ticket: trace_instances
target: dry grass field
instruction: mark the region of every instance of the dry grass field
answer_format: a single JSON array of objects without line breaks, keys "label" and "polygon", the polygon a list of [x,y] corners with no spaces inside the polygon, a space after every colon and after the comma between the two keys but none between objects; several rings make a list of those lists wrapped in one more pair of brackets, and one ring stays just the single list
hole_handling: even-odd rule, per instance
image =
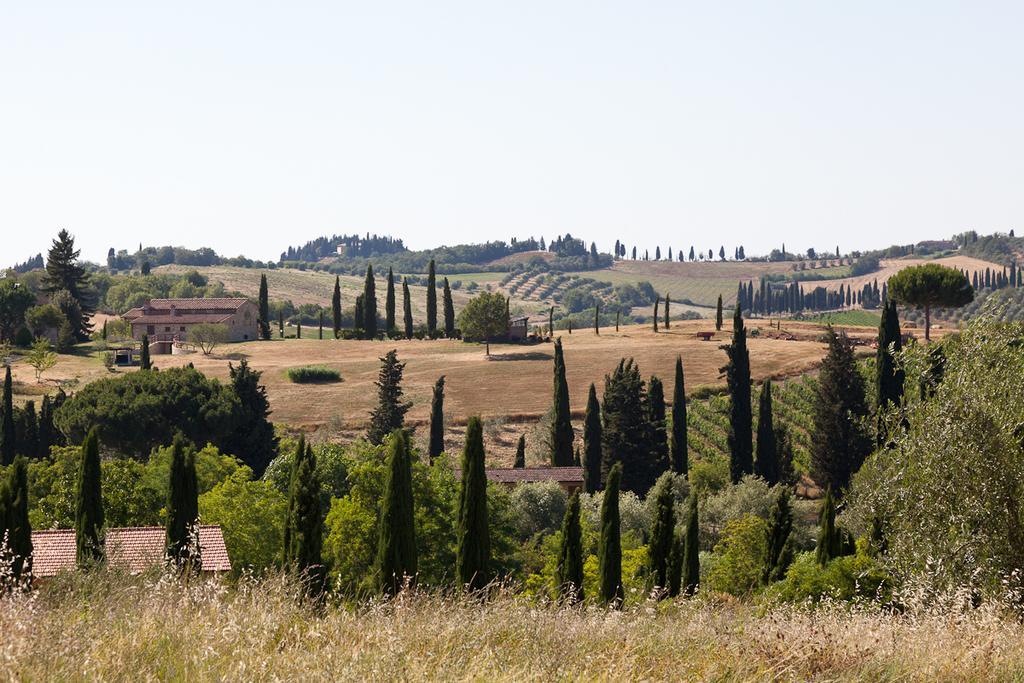
[{"label": "dry grass field", "polygon": [[908,267],[930,263],[934,263],[966,271],[969,278],[974,271],[984,272],[988,268],[1002,272],[1003,267],[987,261],[967,256],[951,256],[930,260],[909,258],[884,260],[880,262],[880,270],[863,276],[809,282],[805,283],[805,290],[820,286],[832,291],[838,290],[841,285],[846,289],[853,287],[854,291],[862,289],[866,284],[878,281],[879,286],[901,270]]}]

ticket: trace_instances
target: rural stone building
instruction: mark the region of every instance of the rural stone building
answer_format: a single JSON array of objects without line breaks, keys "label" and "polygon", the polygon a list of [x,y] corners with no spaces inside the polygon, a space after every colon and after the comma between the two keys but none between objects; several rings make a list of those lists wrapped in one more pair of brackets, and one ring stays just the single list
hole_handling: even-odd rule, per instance
[{"label": "rural stone building", "polygon": [[243,298],[192,298],[188,299],[151,299],[141,307],[130,309],[123,317],[130,325],[132,338],[141,342],[143,335],[148,335],[150,343],[188,342],[189,329],[198,324],[221,324],[227,328],[229,341],[236,342],[258,339],[258,307],[252,302]]},{"label": "rural stone building", "polygon": [[583,488],[583,468],[579,466],[564,466],[558,467],[502,468],[487,468],[485,471],[488,481],[498,483],[510,489],[521,484],[552,481],[558,483],[568,494]]}]

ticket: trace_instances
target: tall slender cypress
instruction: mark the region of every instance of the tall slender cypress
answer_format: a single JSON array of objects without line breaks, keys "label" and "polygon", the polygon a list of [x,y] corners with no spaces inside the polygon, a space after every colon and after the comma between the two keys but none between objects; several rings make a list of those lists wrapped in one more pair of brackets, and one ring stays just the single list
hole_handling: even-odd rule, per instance
[{"label": "tall slender cypress", "polygon": [[197,545],[194,549],[191,543],[198,517],[198,489],[196,475],[194,453],[190,448],[186,448],[183,435],[179,434],[174,437],[169,475],[167,502],[167,517],[165,533],[167,559],[180,568],[190,565],[196,567],[201,558],[192,556],[192,549],[199,550]]},{"label": "tall slender cypress", "polygon": [[377,407],[371,412],[371,423],[366,437],[371,443],[381,444],[390,433],[404,427],[404,416],[411,406],[411,402],[402,402],[403,392],[401,385],[405,364],[398,360],[396,350],[392,349],[381,358],[381,366],[376,383],[378,398]]},{"label": "tall slender cypress", "polygon": [[550,438],[551,444],[551,466],[571,466],[573,462],[573,449],[574,433],[571,424],[568,387],[565,374],[565,366],[561,338],[555,341],[554,354],[554,370],[553,413]]},{"label": "tall slender cypress", "polygon": [[385,482],[379,526],[379,534],[375,569],[381,593],[393,595],[400,591],[407,581],[413,580],[417,573],[417,557],[411,463],[407,438],[403,430],[396,430],[391,434],[388,446],[388,468]]},{"label": "tall slender cypress", "polygon": [[10,572],[13,579],[17,582],[31,575],[32,557],[33,548],[29,515],[28,467],[26,458],[18,457],[9,470],[7,478],[3,483],[4,501],[4,516],[0,533],[6,532],[7,550],[10,554],[11,560]]},{"label": "tall slender cypress", "polygon": [[756,459],[754,465],[754,473],[762,478],[771,486],[779,483],[781,476],[781,469],[778,454],[773,415],[771,385],[770,379],[763,383],[759,401],[759,411],[756,448]]},{"label": "tall slender cypress", "polygon": [[600,335],[600,303],[595,303],[594,331],[596,335]]},{"label": "tall slender cypress", "polygon": [[323,592],[324,568],[322,562],[322,523],[319,480],[316,470],[316,460],[311,447],[305,444],[304,435],[299,441],[292,469],[289,494],[289,499],[284,539],[284,566],[294,572],[301,578],[307,596],[317,597]]},{"label": "tall slender cypress", "polygon": [[376,337],[377,333],[377,317],[378,313],[375,289],[375,282],[372,265],[368,265],[364,284],[363,305],[364,318],[363,325],[364,332],[367,339],[372,339]]},{"label": "tall slender cypress", "polygon": [[716,312],[716,331],[720,331],[723,325],[723,303],[722,296],[720,293],[718,296]]},{"label": "tall slender cypress", "polygon": [[407,339],[412,339],[413,335],[413,321],[411,299],[407,278],[403,278],[403,312],[405,335]]},{"label": "tall slender cypress", "polygon": [[457,544],[456,565],[456,575],[459,585],[472,591],[484,588],[490,580],[490,541],[487,502],[485,459],[481,419],[473,415],[467,424],[465,445],[461,466],[461,482],[456,535]]},{"label": "tall slender cypress", "polygon": [[426,299],[427,328],[429,335],[433,337],[436,333],[437,327],[437,299],[436,282],[435,261],[431,259],[428,266],[428,275]]},{"label": "tall slender cypress", "polygon": [[103,535],[104,523],[104,511],[101,490],[102,486],[98,436],[98,427],[92,427],[82,445],[82,456],[77,481],[75,522],[76,536],[76,562],[79,568],[87,568],[102,560],[104,555]]},{"label": "tall slender cypress", "polygon": [[669,564],[675,530],[675,518],[672,474],[666,472],[658,480],[650,494],[654,497],[654,510],[648,546],[648,569],[653,588],[663,591],[669,587]]},{"label": "tall slender cypress", "polygon": [[820,508],[819,519],[819,533],[816,546],[816,560],[819,565],[824,566],[831,560],[838,556],[836,549],[836,541],[837,533],[835,521],[835,504],[831,487],[828,487]]},{"label": "tall slender cypress", "polygon": [[[332,296],[332,321],[334,338],[339,338],[342,324],[342,306],[341,299],[340,276],[336,276],[336,279]],[[355,321],[355,326],[359,326],[359,321]]]},{"label": "tall slender cypress", "polygon": [[688,446],[687,423],[687,411],[683,368],[681,356],[677,356],[675,368],[675,377],[672,407],[672,426],[670,440],[670,448],[672,471],[678,474],[688,474]]},{"label": "tall slender cypress", "polygon": [[683,536],[679,533],[674,533],[673,535],[668,568],[668,597],[676,597],[680,594],[682,579],[683,565],[685,558],[685,542]]},{"label": "tall slender cypress", "polygon": [[525,468],[525,452],[526,444],[525,435],[521,434],[517,443],[515,458],[513,468]]},{"label": "tall slender cypress", "polygon": [[393,268],[389,267],[388,271],[386,295],[385,308],[386,327],[385,328],[386,332],[389,336],[393,335],[396,328],[396,306],[395,283],[394,279]]},{"label": "tall slender cypress", "polygon": [[268,286],[266,274],[261,274],[258,298],[259,318],[258,323],[260,336],[264,340],[270,340],[269,304],[268,293]]},{"label": "tall slender cypress", "polygon": [[140,370],[150,370],[152,366],[150,358],[149,339],[148,334],[143,334],[141,342],[140,363]]},{"label": "tall slender cypress", "polygon": [[882,446],[885,440],[883,417],[887,409],[901,404],[904,391],[905,371],[897,365],[895,357],[902,351],[902,340],[897,311],[896,301],[885,301],[879,327],[876,361],[876,381],[878,418],[876,428],[876,444]]},{"label": "tall slender cypress", "polygon": [[318,337],[321,341],[323,338],[324,318],[324,314],[323,310],[319,310],[319,328]]},{"label": "tall slender cypress", "polygon": [[667,293],[664,300],[664,326],[666,330],[670,329],[670,298]]},{"label": "tall slender cypress", "polygon": [[658,377],[652,376],[648,383],[647,405],[649,432],[648,440],[652,465],[658,476],[661,472],[668,471],[671,467],[666,429],[666,413],[663,384]]},{"label": "tall slender cypress", "polygon": [[556,580],[559,597],[562,601],[572,604],[582,602],[584,598],[583,580],[584,576],[584,559],[580,518],[580,505],[578,489],[570,496],[561,528],[561,541],[558,564],[556,568]]},{"label": "tall slender cypress", "polygon": [[746,336],[741,310],[738,303],[734,314],[732,344],[720,347],[727,352],[728,364],[720,370],[725,373],[731,400],[728,442],[730,453],[730,472],[733,483],[738,483],[743,475],[753,473],[753,447],[750,367]]},{"label": "tall slender cypress", "polygon": [[16,438],[16,432],[13,405],[13,386],[11,369],[9,365],[5,367],[5,378],[3,387],[2,402],[0,406],[2,425],[0,425],[0,464],[9,465],[13,463],[17,449]]},{"label": "tall slender cypress", "polygon": [[793,517],[788,488],[782,487],[776,495],[769,513],[767,536],[767,544],[768,552],[764,574],[764,583],[771,583],[782,579],[793,559],[794,554],[792,534]]},{"label": "tall slender cypress", "polygon": [[590,384],[584,421],[583,438],[584,443],[583,462],[583,480],[584,488],[587,493],[595,493],[601,486],[602,438],[602,426],[601,409],[598,400],[594,383]]},{"label": "tall slender cypress", "polygon": [[553,320],[554,308],[553,306],[549,308],[549,319],[548,334],[552,336],[554,331],[553,324]]},{"label": "tall slender cypress", "polygon": [[699,555],[699,522],[696,492],[691,489],[689,497],[689,511],[686,525],[682,568],[681,585],[683,594],[690,596],[694,595],[698,590],[700,574]]},{"label": "tall slender cypress", "polygon": [[622,472],[622,463],[616,463],[608,473],[601,508],[601,527],[598,554],[599,570],[599,598],[602,603],[619,608],[624,598],[624,592],[622,582],[622,560],[619,497],[619,488]]},{"label": "tall slender cypress", "polygon": [[443,281],[443,315],[445,336],[449,338],[453,338],[455,333],[455,316],[454,307],[451,290],[448,278],[446,276]]},{"label": "tall slender cypress", "polygon": [[653,331],[658,334],[659,328],[659,313],[660,297],[656,297],[652,319],[653,325]]},{"label": "tall slender cypress", "polygon": [[442,374],[434,385],[432,397],[428,453],[430,465],[445,449],[444,440],[444,394],[445,378]]}]

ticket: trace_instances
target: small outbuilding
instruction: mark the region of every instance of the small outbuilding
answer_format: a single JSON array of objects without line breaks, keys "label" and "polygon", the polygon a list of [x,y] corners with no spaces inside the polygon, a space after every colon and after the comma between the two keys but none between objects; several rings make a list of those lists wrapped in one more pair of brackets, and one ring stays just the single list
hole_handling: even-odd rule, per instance
[{"label": "small outbuilding", "polygon": [[519,341],[527,339],[528,333],[528,324],[529,320],[528,316],[518,316],[520,317],[511,318],[509,322],[509,326],[507,334],[509,340]]},{"label": "small outbuilding", "polygon": [[568,494],[583,488],[583,468],[578,466],[560,467],[499,468],[490,468],[485,470],[488,481],[501,484],[509,488],[513,488],[519,484],[552,481],[557,482]]}]

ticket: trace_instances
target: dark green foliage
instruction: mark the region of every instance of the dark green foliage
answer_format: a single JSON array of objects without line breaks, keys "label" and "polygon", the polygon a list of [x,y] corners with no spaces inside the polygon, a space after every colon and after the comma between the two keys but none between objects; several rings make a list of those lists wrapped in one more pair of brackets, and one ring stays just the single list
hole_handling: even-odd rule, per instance
[{"label": "dark green foliage", "polygon": [[783,579],[794,555],[792,532],[793,524],[793,516],[789,493],[787,489],[782,487],[776,496],[769,514],[767,536],[767,559],[764,574],[764,583],[771,583]]},{"label": "dark green foliage", "polygon": [[751,381],[749,357],[745,328],[740,307],[738,302],[734,314],[732,344],[720,347],[727,352],[728,364],[720,370],[725,373],[731,401],[728,440],[730,455],[730,472],[733,483],[738,483],[743,475],[753,473],[753,446],[751,398]]},{"label": "dark green foliage", "polygon": [[573,449],[574,433],[572,428],[569,401],[569,392],[566,379],[564,358],[561,340],[557,339],[554,346],[553,405],[550,439],[551,445],[551,466],[571,466],[573,462]]},{"label": "dark green foliage", "polygon": [[407,279],[403,279],[403,318],[405,335],[407,339],[413,338],[413,320],[411,302],[411,297]]},{"label": "dark green foliage", "polygon": [[34,401],[26,401],[19,415],[16,425],[16,442],[17,452],[30,458],[37,458],[41,456],[39,439],[38,424]]},{"label": "dark green foliage", "polygon": [[928,368],[919,380],[920,397],[922,401],[926,400],[934,395],[937,387],[942,381],[945,374],[946,358],[942,346],[937,344],[929,348],[928,353]]},{"label": "dark green foliage", "polygon": [[583,429],[584,450],[582,459],[583,463],[583,480],[584,490],[588,493],[593,493],[599,489],[601,484],[602,446],[602,433],[601,410],[597,397],[595,384],[591,383],[589,390]]},{"label": "dark green foliage", "polygon": [[403,430],[396,430],[391,434],[388,446],[388,463],[381,510],[375,570],[380,591],[385,594],[393,595],[400,591],[407,580],[414,580],[417,573],[417,557],[412,480],[412,465],[407,438]]},{"label": "dark green foliage", "polygon": [[[252,469],[255,477],[260,477],[268,465],[277,456],[278,440],[274,432],[274,425],[268,420],[271,410],[265,387],[259,383],[263,372],[252,370],[249,366],[247,360],[243,359],[237,367],[229,363],[229,375],[230,387],[238,401],[238,413],[234,428],[230,430],[221,442],[221,449],[225,452],[236,456]],[[201,438],[194,443],[202,444],[206,442]],[[288,376],[294,381],[291,370]]]},{"label": "dark green foliage", "polygon": [[584,576],[584,558],[580,517],[580,509],[579,492],[575,490],[569,499],[561,529],[561,543],[559,551],[559,560],[556,570],[556,580],[559,597],[562,601],[572,604],[582,602],[584,598],[583,580]]},{"label": "dark green foliage", "polygon": [[517,446],[513,468],[525,468],[525,452],[526,444],[525,435],[520,435]]},{"label": "dark green foliage", "polygon": [[456,565],[456,577],[459,585],[470,590],[480,590],[490,582],[490,536],[487,503],[487,487],[482,425],[479,417],[470,417],[467,425],[465,446],[461,466],[461,483],[458,513]]},{"label": "dark green foliage", "polygon": [[958,269],[951,268],[935,263],[930,263],[902,269],[888,280],[888,296],[900,304],[923,309],[925,313],[925,341],[930,340],[930,314],[933,307],[951,308],[964,306],[974,300],[974,291],[966,275]]},{"label": "dark green foliage", "polygon": [[103,539],[104,523],[104,511],[101,490],[101,475],[98,428],[92,428],[82,444],[82,458],[77,480],[75,521],[76,537],[76,562],[79,568],[87,568],[101,561],[104,555]]},{"label": "dark green foliage", "polygon": [[[80,252],[74,248],[74,239],[66,230],[62,229],[48,251],[46,265],[46,273],[43,279],[43,285],[46,292],[52,295],[63,291],[68,292],[77,305],[74,316],[68,316],[73,328],[73,333],[78,341],[84,341],[88,339],[91,332],[89,321],[90,314],[94,311],[94,298],[86,271],[79,263],[78,258]],[[62,307],[66,315],[70,312]]]},{"label": "dark green foliage", "polygon": [[659,475],[670,468],[667,434],[666,429],[666,413],[663,384],[659,378],[652,376],[648,383],[648,403],[649,447],[653,466]]},{"label": "dark green foliage", "polygon": [[602,442],[602,479],[606,480],[610,470],[615,463],[622,462],[621,488],[644,497],[664,468],[663,464],[656,459],[652,452],[647,393],[637,365],[630,359],[621,361],[612,375],[606,376],[602,410],[603,421]]},{"label": "dark green foliage", "polygon": [[270,340],[269,304],[267,279],[265,274],[261,274],[258,298],[258,324],[260,337],[264,340]]},{"label": "dark green foliage", "polygon": [[296,573],[302,578],[307,595],[317,598],[323,590],[324,572],[322,561],[322,517],[320,499],[320,484],[316,469],[316,460],[311,448],[307,446],[303,435],[298,443],[290,481],[288,508],[284,533],[284,564],[287,569]]},{"label": "dark green foliage", "polygon": [[147,334],[143,334],[141,342],[140,357],[140,370],[151,370],[152,366],[150,358],[150,348],[149,339]]},{"label": "dark green foliage", "polygon": [[670,440],[670,448],[672,471],[678,474],[688,474],[688,458],[687,411],[683,367],[680,355],[676,357],[675,374],[672,408],[672,426]]},{"label": "dark green foliage", "polygon": [[363,309],[364,315],[362,327],[367,339],[372,339],[376,337],[377,333],[377,318],[378,312],[376,295],[375,290],[375,282],[372,265],[368,265],[364,284],[363,303]]},{"label": "dark green foliage", "polygon": [[360,333],[365,339],[365,331],[363,327],[365,321],[364,294],[358,294],[354,303],[354,315],[353,319],[355,328],[360,331]]},{"label": "dark green foliage", "polygon": [[428,266],[428,276],[426,298],[426,309],[428,334],[432,336],[436,333],[437,327],[437,299],[436,282],[435,261],[431,259]]},{"label": "dark green foliage", "polygon": [[455,316],[454,307],[450,285],[446,276],[443,283],[443,309],[444,331],[446,337],[453,338],[455,334]]},{"label": "dark green foliage", "polygon": [[445,450],[444,439],[444,392],[445,378],[442,374],[436,382],[433,389],[431,408],[431,415],[428,454],[430,463]]},{"label": "dark green foliage", "polygon": [[38,457],[44,457],[48,455],[52,446],[63,444],[63,439],[54,427],[53,416],[54,410],[62,404],[66,397],[61,389],[52,402],[49,395],[44,396],[39,415],[38,428]]},{"label": "dark green foliage", "polygon": [[652,320],[653,324],[653,331],[658,334],[659,319],[658,321],[659,315],[660,296],[655,298]]},{"label": "dark green foliage", "polygon": [[[334,337],[338,338],[341,329],[342,321],[342,306],[341,299],[340,276],[336,276],[336,280],[332,296],[332,321]],[[358,327],[358,320],[354,323]]]},{"label": "dark green foliage", "polygon": [[319,310],[319,324],[318,337],[321,341],[323,338],[323,330],[324,314],[323,310]]},{"label": "dark green foliage", "polygon": [[828,487],[819,512],[819,533],[816,548],[816,560],[819,565],[824,566],[832,559],[837,556],[836,547],[838,535],[836,531],[835,516],[835,506],[831,487]]},{"label": "dark green foliage", "polygon": [[720,331],[722,327],[723,323],[723,303],[721,293],[718,296],[716,311],[716,331]]},{"label": "dark green foliage", "polygon": [[664,300],[664,326],[666,330],[670,329],[670,298],[667,293]]},{"label": "dark green foliage", "polygon": [[902,349],[902,338],[898,319],[896,301],[890,300],[885,303],[879,327],[876,361],[876,374],[877,406],[879,417],[877,428],[876,443],[881,446],[884,441],[884,432],[882,417],[886,410],[901,405],[904,390],[905,378],[904,370],[897,366],[895,357]]},{"label": "dark green foliage", "polygon": [[279,313],[278,324],[279,322],[279,337],[284,339],[284,314],[282,309]]},{"label": "dark green foliage", "polygon": [[681,582],[681,592],[688,596],[694,595],[698,589],[700,576],[699,553],[699,525],[697,499],[695,492],[691,492],[689,499],[689,511],[686,524]]},{"label": "dark green foliage", "polygon": [[315,365],[290,368],[286,371],[287,378],[294,383],[310,383],[312,384],[337,382],[341,380],[341,373],[336,369],[325,366]]},{"label": "dark green foliage", "polygon": [[403,391],[401,385],[405,364],[398,361],[396,350],[390,350],[380,359],[381,365],[377,381],[378,403],[371,415],[371,422],[367,438],[372,443],[380,445],[391,432],[404,426],[404,416],[411,406],[411,402],[402,402]]},{"label": "dark green foliage", "polygon": [[2,583],[6,585],[10,583],[16,585],[31,574],[33,548],[29,515],[28,463],[26,459],[19,457],[8,470],[0,486],[0,541],[6,533],[6,551],[10,560],[9,576],[2,577]]},{"label": "dark green foliage", "polygon": [[198,517],[198,487],[196,476],[194,451],[186,446],[184,438],[179,434],[173,440],[166,507],[167,514],[166,527],[166,552],[168,560],[180,568],[190,565],[193,569],[197,569],[201,559],[198,546],[193,544],[194,536],[198,531],[195,527]]},{"label": "dark green foliage", "polygon": [[594,328],[596,336],[600,334],[600,305],[598,302],[595,306]]},{"label": "dark green foliage", "polygon": [[756,448],[756,458],[754,466],[754,473],[762,478],[770,485],[776,485],[781,479],[781,471],[773,416],[771,384],[770,380],[766,380],[763,384],[759,400],[759,411]]},{"label": "dark green foliage", "polygon": [[598,549],[600,601],[604,604],[619,608],[624,598],[624,591],[622,583],[622,560],[619,497],[620,485],[623,468],[622,463],[616,463],[607,474],[601,509],[599,549]]},{"label": "dark green foliage", "polygon": [[390,266],[388,270],[385,309],[386,324],[385,328],[388,335],[393,335],[396,328],[396,309],[395,286],[393,270]]},{"label": "dark green foliage", "polygon": [[0,406],[0,441],[0,465],[9,465],[13,462],[17,451],[15,421],[15,417],[13,405],[13,390],[11,369],[9,365],[5,369],[5,378],[3,387],[2,402]]},{"label": "dark green foliage", "polygon": [[548,319],[549,317],[548,334],[553,336],[554,329],[553,325],[553,321],[554,307],[552,306],[549,310],[549,314]]},{"label": "dark green foliage", "polygon": [[658,479],[650,494],[654,499],[654,510],[648,546],[648,567],[652,588],[667,592],[670,583],[669,579],[670,559],[675,531],[675,520],[673,482],[672,474],[667,472]]},{"label": "dark green foliage", "polygon": [[810,458],[811,462],[811,475],[819,485],[840,493],[848,486],[852,476],[860,467],[872,447],[872,440],[865,431],[863,421],[868,412],[863,379],[857,368],[852,343],[845,334],[837,335],[830,329],[828,333],[829,350],[821,366],[812,417]]}]

